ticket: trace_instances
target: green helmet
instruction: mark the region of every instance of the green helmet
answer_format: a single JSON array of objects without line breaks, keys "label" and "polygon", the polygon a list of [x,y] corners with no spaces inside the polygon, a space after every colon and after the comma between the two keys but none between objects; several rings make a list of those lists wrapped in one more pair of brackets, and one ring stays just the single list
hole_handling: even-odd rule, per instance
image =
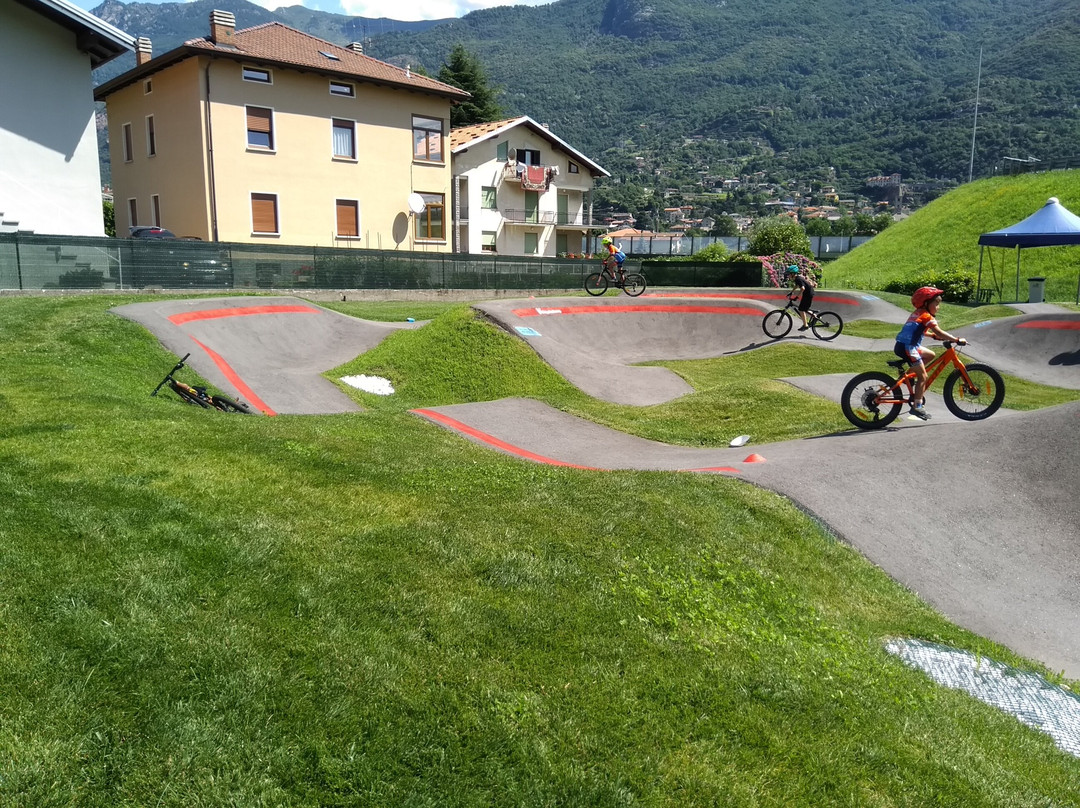
[{"label": "green helmet", "polygon": [[607,244],[611,244],[613,240],[609,237],[606,236],[602,238],[601,243],[606,245]]}]

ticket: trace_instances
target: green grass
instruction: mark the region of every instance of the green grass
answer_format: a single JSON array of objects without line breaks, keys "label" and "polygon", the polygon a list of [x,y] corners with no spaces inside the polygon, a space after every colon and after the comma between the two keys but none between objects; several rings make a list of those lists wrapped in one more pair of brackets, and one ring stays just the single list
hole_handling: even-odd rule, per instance
[{"label": "green grass", "polygon": [[[827,266],[826,274],[830,288],[880,289],[893,279],[906,279],[941,269],[959,267],[976,274],[979,268],[980,249],[978,241],[980,234],[1011,226],[1039,210],[1050,197],[1057,197],[1063,206],[1080,215],[1080,169],[978,180],[949,192]],[[1019,274],[1019,299],[1026,302],[1028,293],[1027,277],[1046,276],[1046,300],[1075,302],[1078,288],[1077,247],[1047,247],[1022,250]],[[983,253],[983,288],[1000,288],[1005,301],[1015,300],[1017,283],[1016,251],[989,247]]]},{"label": "green grass", "polygon": [[[960,693],[938,687],[882,651],[884,637],[929,638],[1038,671],[1039,667],[951,624],[783,499],[730,478],[684,474],[589,472],[520,462],[466,442],[386,402],[358,415],[246,417],[202,411],[148,393],[174,361],[146,331],[105,311],[123,298],[0,298],[0,804],[16,806],[452,806],[1077,805],[1080,763],[1019,722]],[[404,400],[429,404],[481,395],[475,372],[500,392],[531,390],[586,407],[558,378],[518,381],[498,363],[537,361],[457,308],[420,330],[394,335],[380,362],[401,369]],[[461,342],[442,356],[411,352],[407,343],[429,329]],[[806,351],[757,355],[769,373],[810,364]],[[723,386],[721,365],[685,362],[688,378]],[[435,379],[412,378],[439,363],[451,366]],[[486,340],[483,357],[460,357]]]}]

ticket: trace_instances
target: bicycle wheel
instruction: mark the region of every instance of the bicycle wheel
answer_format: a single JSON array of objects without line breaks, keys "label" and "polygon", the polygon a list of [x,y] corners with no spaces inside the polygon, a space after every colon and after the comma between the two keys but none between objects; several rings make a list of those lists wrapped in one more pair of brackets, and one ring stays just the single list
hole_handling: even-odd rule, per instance
[{"label": "bicycle wheel", "polygon": [[1005,392],[1004,382],[1000,374],[990,366],[979,364],[970,364],[965,367],[972,384],[971,388],[967,385],[959,369],[953,371],[945,381],[943,394],[946,406],[956,417],[968,421],[975,421],[987,418],[996,412],[1001,406]]},{"label": "bicycle wheel", "polygon": [[772,311],[765,315],[762,321],[762,327],[765,334],[775,339],[779,339],[787,335],[792,327],[792,317],[786,310],[782,309]]},{"label": "bicycle wheel", "polygon": [[[844,414],[851,423],[861,429],[878,429],[884,427],[896,419],[902,407],[903,394],[893,388],[897,381],[885,373],[878,371],[870,371],[858,375],[848,382],[842,394],[841,405]],[[893,399],[879,404],[879,398]]]},{"label": "bicycle wheel", "polygon": [[841,334],[843,327],[843,322],[840,316],[834,312],[824,311],[812,316],[811,328],[816,337],[824,341],[829,341],[834,339]]},{"label": "bicycle wheel", "polygon": [[212,402],[215,408],[225,412],[236,412],[244,414],[254,414],[254,411],[246,404],[223,395],[220,394],[212,396]]},{"label": "bicycle wheel", "polygon": [[627,275],[623,284],[623,290],[628,296],[635,297],[639,296],[645,291],[647,283],[643,275],[636,273],[631,273]]},{"label": "bicycle wheel", "polygon": [[608,289],[608,281],[606,277],[603,273],[592,273],[586,279],[584,287],[588,294],[595,296],[603,295]]}]

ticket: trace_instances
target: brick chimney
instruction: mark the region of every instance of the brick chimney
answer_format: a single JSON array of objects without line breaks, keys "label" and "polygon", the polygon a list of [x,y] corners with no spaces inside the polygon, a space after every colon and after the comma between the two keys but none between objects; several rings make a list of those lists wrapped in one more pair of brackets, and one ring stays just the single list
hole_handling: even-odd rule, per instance
[{"label": "brick chimney", "polygon": [[220,10],[212,10],[210,17],[210,33],[209,40],[217,45],[229,44],[235,31],[235,17],[233,13]]},{"label": "brick chimney", "polygon": [[150,39],[145,37],[136,38],[135,47],[136,66],[144,64],[152,59],[152,43]]},{"label": "brick chimney", "polygon": [[363,47],[361,43],[357,42],[352,42],[345,46],[346,48],[359,54],[363,54]]}]

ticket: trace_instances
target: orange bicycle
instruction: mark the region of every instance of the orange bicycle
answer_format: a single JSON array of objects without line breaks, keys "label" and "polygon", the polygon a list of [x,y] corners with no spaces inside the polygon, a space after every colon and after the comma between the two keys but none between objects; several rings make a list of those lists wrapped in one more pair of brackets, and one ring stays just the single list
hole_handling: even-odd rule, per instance
[{"label": "orange bicycle", "polygon": [[628,295],[632,297],[640,296],[646,290],[646,278],[639,273],[624,273],[620,279],[618,270],[610,265],[608,261],[603,261],[601,272],[589,274],[585,282],[585,289],[589,295],[596,296],[602,295],[608,290],[609,286],[620,288]]},{"label": "orange bicycle", "polygon": [[[927,364],[927,390],[948,365],[955,368],[946,378],[942,393],[946,405],[951,413],[962,420],[975,421],[987,418],[1000,409],[1005,393],[1005,385],[1001,376],[993,367],[975,363],[964,365],[953,341],[943,341],[945,351]],[[860,429],[876,429],[884,427],[896,419],[902,407],[909,402],[913,393],[916,377],[905,359],[896,359],[886,363],[899,371],[899,377],[894,379],[887,372],[871,371],[857,375],[845,386],[841,400],[842,409],[848,420]]]}]

